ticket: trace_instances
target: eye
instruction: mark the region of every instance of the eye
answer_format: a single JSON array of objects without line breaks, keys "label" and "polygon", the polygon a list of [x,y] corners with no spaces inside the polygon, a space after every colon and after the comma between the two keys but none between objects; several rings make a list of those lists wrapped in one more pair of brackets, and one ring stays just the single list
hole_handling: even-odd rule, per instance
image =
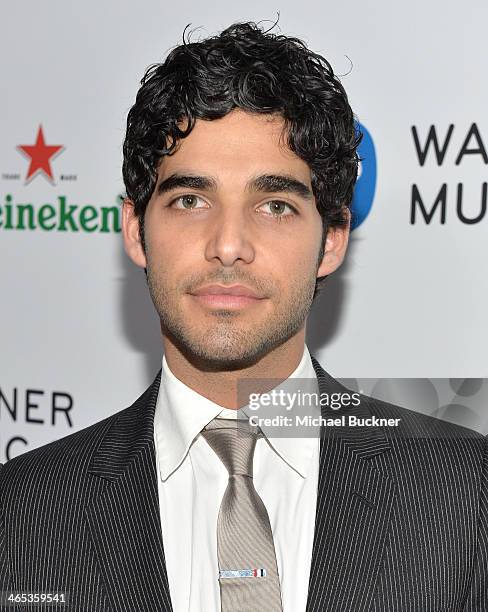
[{"label": "eye", "polygon": [[199,201],[204,202],[199,196],[192,194],[185,194],[176,198],[170,202],[169,206],[173,207],[177,203],[181,202],[182,206],[176,208],[180,209],[191,210],[195,208],[195,204]]},{"label": "eye", "polygon": [[[278,200],[273,200],[265,203],[263,206],[270,206],[271,212],[270,214],[278,220],[285,219],[295,216],[297,214],[297,210],[290,204],[286,202]],[[292,212],[288,214],[283,214],[284,207],[288,207]]]}]

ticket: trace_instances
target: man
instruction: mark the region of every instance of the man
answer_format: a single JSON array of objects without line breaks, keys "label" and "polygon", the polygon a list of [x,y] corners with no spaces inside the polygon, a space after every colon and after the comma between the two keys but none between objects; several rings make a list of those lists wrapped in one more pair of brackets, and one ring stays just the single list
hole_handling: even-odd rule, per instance
[{"label": "man", "polygon": [[[475,432],[363,396],[357,405],[321,406],[322,419],[345,417],[338,425],[322,426],[319,436],[268,436],[265,430],[243,420],[239,384],[246,381],[268,393],[287,381],[310,379],[323,397],[348,391],[324,371],[305,346],[306,317],[324,278],[340,266],[347,247],[352,193],[357,174],[358,136],[345,92],[328,63],[298,40],[261,31],[254,23],[235,24],[213,38],[176,47],[164,62],[148,69],[128,118],[123,170],[127,194],[123,207],[123,236],[127,254],[146,272],[150,293],[160,318],[164,350],[162,369],[151,386],[133,405],[92,426],[9,461],[1,470],[0,589],[3,593],[65,593],[68,603],[55,609],[94,611],[348,611],[429,612],[488,610],[488,516],[486,439]],[[347,425],[350,417],[369,420],[359,427]]]}]

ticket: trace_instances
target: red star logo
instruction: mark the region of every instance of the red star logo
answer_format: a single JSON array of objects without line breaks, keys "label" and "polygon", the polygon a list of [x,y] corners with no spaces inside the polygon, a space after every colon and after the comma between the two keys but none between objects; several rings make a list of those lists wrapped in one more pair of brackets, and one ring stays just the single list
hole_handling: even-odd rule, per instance
[{"label": "red star logo", "polygon": [[53,157],[63,150],[63,146],[59,145],[46,145],[45,143],[42,125],[40,125],[38,131],[36,141],[34,145],[20,145],[16,148],[27,157],[30,158],[30,163],[26,178],[26,184],[39,173],[43,173],[52,184],[54,181],[50,162]]}]

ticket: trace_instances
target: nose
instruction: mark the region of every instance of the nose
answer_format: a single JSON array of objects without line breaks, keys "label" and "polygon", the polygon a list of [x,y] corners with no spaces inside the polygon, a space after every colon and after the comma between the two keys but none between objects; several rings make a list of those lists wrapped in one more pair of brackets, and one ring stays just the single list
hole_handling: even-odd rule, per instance
[{"label": "nose", "polygon": [[255,256],[255,252],[251,242],[249,222],[245,219],[245,214],[235,206],[226,210],[222,210],[218,217],[212,220],[212,225],[210,229],[205,251],[205,256],[208,261],[218,259],[223,267],[230,267],[234,265],[236,261],[240,260],[246,263],[252,262]]}]

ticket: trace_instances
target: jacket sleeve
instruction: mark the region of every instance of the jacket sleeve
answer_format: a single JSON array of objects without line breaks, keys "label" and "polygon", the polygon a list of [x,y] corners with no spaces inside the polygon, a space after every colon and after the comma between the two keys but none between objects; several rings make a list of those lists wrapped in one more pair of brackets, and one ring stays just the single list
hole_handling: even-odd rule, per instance
[{"label": "jacket sleeve", "polygon": [[464,608],[464,612],[486,612],[488,609],[488,436],[486,436],[485,441],[483,463],[481,477],[479,504],[479,514],[477,546],[472,575]]},{"label": "jacket sleeve", "polygon": [[10,587],[10,579],[6,546],[6,541],[5,524],[3,511],[2,486],[2,480],[1,476],[3,465],[0,463],[0,593],[3,591],[7,591]]}]

